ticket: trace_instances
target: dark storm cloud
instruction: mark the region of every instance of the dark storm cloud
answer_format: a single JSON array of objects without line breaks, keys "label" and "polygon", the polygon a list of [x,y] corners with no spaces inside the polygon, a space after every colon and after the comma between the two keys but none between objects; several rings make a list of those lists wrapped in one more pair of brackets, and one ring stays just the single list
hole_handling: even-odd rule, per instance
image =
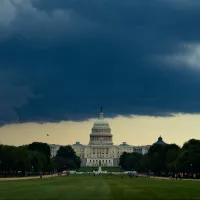
[{"label": "dark storm cloud", "polygon": [[[125,1],[113,0],[87,0],[83,1],[77,0],[25,0],[7,0],[0,3],[0,98],[0,123],[6,123],[32,121],[57,121],[70,119],[75,120],[81,120],[96,116],[99,111],[99,107],[103,104],[106,115],[112,117],[120,114],[127,116],[133,114],[143,115],[166,116],[175,113],[200,113],[200,73],[198,68],[198,45],[200,38],[200,28],[199,24],[200,14],[200,4],[196,1],[175,1],[155,0],[149,1],[129,0]],[[192,57],[194,52],[197,57]]]}]

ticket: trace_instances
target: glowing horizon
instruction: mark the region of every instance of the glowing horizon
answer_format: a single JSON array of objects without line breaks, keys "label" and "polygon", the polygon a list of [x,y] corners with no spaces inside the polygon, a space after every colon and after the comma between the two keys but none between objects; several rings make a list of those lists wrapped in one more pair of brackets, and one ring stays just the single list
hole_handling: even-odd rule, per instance
[{"label": "glowing horizon", "polygon": [[[170,117],[153,117],[143,116],[125,117],[119,116],[115,118],[106,118],[110,125],[113,136],[113,143],[116,145],[126,142],[128,144],[136,146],[141,145],[150,145],[157,141],[158,137],[161,135],[166,143],[175,143],[181,146],[188,140],[193,138],[200,139],[200,129],[199,127],[200,115],[178,115]],[[94,118],[87,121],[79,122],[67,121],[63,121],[59,123],[46,123],[42,124],[34,123],[12,124],[4,126],[0,128],[0,140],[2,144],[13,145],[19,145],[28,144],[36,141],[39,142],[45,142],[49,144],[69,145],[73,144],[77,141],[83,144],[88,144],[89,140],[89,135],[95,119]]]}]

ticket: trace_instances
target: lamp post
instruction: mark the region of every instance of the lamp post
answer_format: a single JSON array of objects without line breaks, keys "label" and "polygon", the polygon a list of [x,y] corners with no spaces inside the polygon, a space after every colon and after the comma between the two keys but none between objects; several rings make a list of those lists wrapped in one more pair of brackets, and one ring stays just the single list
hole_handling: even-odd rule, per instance
[{"label": "lamp post", "polygon": [[1,167],[2,161],[0,159],[0,177],[1,175]]},{"label": "lamp post", "polygon": [[64,170],[66,174],[64,175],[67,175],[68,174],[67,169],[67,165],[65,165],[64,168]]},{"label": "lamp post", "polygon": [[32,166],[32,173],[34,176],[34,166]]}]

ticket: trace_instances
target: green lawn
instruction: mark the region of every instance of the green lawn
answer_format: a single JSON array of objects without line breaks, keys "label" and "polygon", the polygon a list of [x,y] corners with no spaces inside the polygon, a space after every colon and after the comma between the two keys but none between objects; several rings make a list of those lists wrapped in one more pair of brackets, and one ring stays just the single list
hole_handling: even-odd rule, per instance
[{"label": "green lawn", "polygon": [[29,180],[11,181],[0,181],[0,200],[12,200],[16,199],[21,200],[30,200],[28,199],[37,200],[62,200],[66,199],[77,200],[93,200],[91,199],[100,200],[116,200],[120,199],[125,200],[129,199],[132,200],[150,199],[154,200],[169,199],[189,200],[194,199],[200,199],[200,181],[162,180],[133,178],[131,179],[128,178],[114,177],[109,178],[107,175],[103,176],[79,176],[75,175],[67,177],[68,176],[50,178],[42,179]]},{"label": "green lawn", "polygon": [[119,167],[102,167],[103,172],[104,171],[111,172],[122,172],[125,170],[123,170]]},{"label": "green lawn", "polygon": [[98,169],[98,167],[82,167],[77,170],[74,171],[81,172],[93,172],[93,170],[97,171]]}]

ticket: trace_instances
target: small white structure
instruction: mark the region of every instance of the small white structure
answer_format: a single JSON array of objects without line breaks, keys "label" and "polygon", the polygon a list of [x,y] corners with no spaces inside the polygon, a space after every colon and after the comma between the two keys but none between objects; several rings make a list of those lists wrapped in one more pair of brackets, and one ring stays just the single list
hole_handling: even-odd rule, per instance
[{"label": "small white structure", "polygon": [[103,174],[107,174],[107,171],[103,171],[101,167],[102,166],[99,166],[98,171],[93,170],[93,173],[96,175]]},{"label": "small white structure", "polygon": [[[142,146],[133,146],[129,145],[125,142],[119,145],[114,145],[113,142],[113,136],[111,132],[111,129],[108,122],[104,117],[103,114],[102,109],[101,107],[100,117],[95,121],[90,134],[90,140],[88,145],[83,145],[79,142],[74,143],[72,147],[76,153],[81,159],[82,163],[80,164],[83,166],[100,167],[98,166],[104,167],[108,167],[119,166],[119,159],[123,152],[129,152],[127,153],[135,152],[143,154],[147,153],[150,147],[150,145]],[[56,155],[57,150],[59,149],[60,145],[51,145],[50,144],[51,148],[52,157]]]}]

